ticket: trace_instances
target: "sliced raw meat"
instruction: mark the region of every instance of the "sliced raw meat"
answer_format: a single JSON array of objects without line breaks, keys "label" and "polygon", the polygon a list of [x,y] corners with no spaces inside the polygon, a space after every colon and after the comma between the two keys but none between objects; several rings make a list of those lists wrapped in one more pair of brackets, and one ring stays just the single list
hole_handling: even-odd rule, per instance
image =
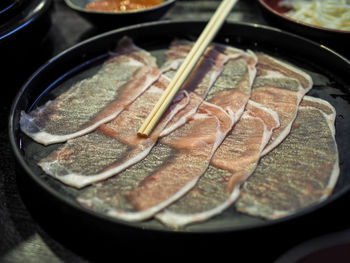
[{"label": "sliced raw meat", "polygon": [[270,138],[273,129],[279,126],[277,114],[263,106],[253,102],[249,102],[247,106],[246,110],[238,122],[219,147],[212,158],[210,167],[200,179],[195,187],[183,197],[156,215],[156,218],[166,225],[173,227],[183,226],[188,224],[206,220],[220,213],[234,202],[239,197],[239,190],[241,183],[245,181],[254,170],[260,158],[261,153]]},{"label": "sliced raw meat", "polygon": [[278,145],[288,134],[291,128],[291,126],[297,114],[298,106],[306,92],[310,90],[313,83],[311,77],[300,70],[280,61],[266,55],[258,54],[257,76],[254,82],[251,100],[264,105],[277,113],[280,121],[280,128],[275,129],[269,142],[261,155],[265,155]]},{"label": "sliced raw meat", "polygon": [[217,147],[225,136],[225,132],[232,127],[232,116],[230,116],[218,106],[203,102],[194,117],[172,133],[162,138],[145,159],[119,174],[117,176],[86,189],[78,199],[81,204],[90,208],[101,211],[115,217],[128,221],[143,220],[150,217],[180,197],[191,188],[195,185],[199,177],[204,173],[208,166],[212,155]]},{"label": "sliced raw meat", "polygon": [[[180,126],[176,116],[167,127],[173,132],[164,137],[160,141],[152,150],[146,159],[105,182],[89,188],[78,200],[83,204],[93,209],[99,209],[105,211],[110,215],[128,220],[140,220],[151,216],[158,211],[181,196],[193,186],[206,168],[211,154],[206,156],[209,146],[216,148],[219,143],[232,128],[241,115],[250,95],[252,79],[254,79],[254,65],[249,69],[250,64],[245,59],[236,64],[232,59],[225,64],[224,69],[216,81],[214,86],[215,92],[210,92],[209,102],[200,105],[200,110],[211,105],[211,111],[215,110],[217,116],[229,117],[229,125],[221,126],[222,131],[213,136],[214,126],[213,117],[205,118],[197,118],[203,114],[197,113],[190,118],[183,118],[184,114],[178,114],[184,120]],[[158,166],[148,163],[156,159]],[[128,190],[127,198],[121,193]],[[197,155],[198,147],[203,144],[200,148],[201,153]],[[172,179],[174,172],[180,176]],[[118,183],[117,180],[122,188],[117,187]],[[143,172],[137,173],[140,168]],[[255,60],[248,59],[250,63]],[[147,194],[149,190],[153,195]],[[255,58],[252,54],[248,55]],[[196,88],[193,94],[197,92]]]},{"label": "sliced raw meat", "polygon": [[20,122],[21,130],[36,141],[45,145],[61,142],[77,137],[92,131],[102,124],[116,117],[121,112],[151,85],[155,81],[159,78],[161,72],[156,66],[155,58],[145,51],[134,45],[132,41],[128,38],[123,38],[119,43],[112,58],[110,58],[94,76],[76,83],[66,92],[62,94],[52,101],[48,101],[45,105],[39,107],[29,113],[22,112]]},{"label": "sliced raw meat", "polygon": [[[171,107],[168,112],[152,133],[148,138],[141,138],[137,136],[137,130],[149,113],[163,91],[169,82],[168,78],[162,77],[147,90],[116,118],[109,122],[100,126],[96,131],[90,133],[68,141],[57,150],[53,152],[47,157],[40,161],[39,164],[46,173],[67,184],[75,187],[80,188],[92,183],[105,179],[119,172],[129,166],[145,157],[154,145],[158,138],[159,134],[169,120],[181,109],[187,105],[189,98],[184,98],[179,102]],[[175,100],[181,99],[181,92]]]},{"label": "sliced raw meat", "polygon": [[309,206],[320,202],[326,198],[331,194],[339,175],[339,169],[337,145],[335,139],[335,130],[334,126],[335,116],[335,110],[330,104],[323,100],[306,96],[300,106],[297,117],[288,136],[280,145],[267,155],[263,157],[254,173],[242,187],[242,194],[236,204],[237,210],[244,213],[269,219],[275,219],[290,215],[299,211]]},{"label": "sliced raw meat", "polygon": [[[219,213],[233,203],[238,197],[241,184],[253,173],[264,150],[270,151],[274,147],[288,134],[291,124],[295,118],[299,104],[303,96],[312,86],[312,79],[300,70],[259,53],[258,59],[262,57],[262,64],[259,59],[257,67],[258,75],[254,82],[254,86],[251,95],[251,102],[247,107],[250,111],[250,115],[246,112],[231,133],[217,150],[211,162],[211,166],[201,179],[196,187],[185,196],[161,213],[157,214],[157,218],[165,224],[173,226],[179,226],[205,220]],[[260,107],[256,107],[252,111],[252,104],[259,105],[255,102],[261,103]],[[253,129],[243,128],[250,125],[257,127]],[[256,109],[264,107],[266,114],[260,114],[265,111]],[[242,135],[243,134],[251,136],[250,140]],[[224,53],[233,52],[228,48]],[[283,123],[276,122],[281,117]],[[251,115],[255,111],[255,118]],[[265,148],[269,142],[269,148]],[[253,71],[255,67],[250,67]]]},{"label": "sliced raw meat", "polygon": [[[182,116],[192,116],[204,99],[211,86],[221,71],[226,57],[217,52],[213,53],[209,51],[207,55],[201,60],[198,69],[201,69],[197,76],[193,76],[187,83],[181,92],[186,92],[191,98],[186,109],[179,111],[179,116],[172,114],[176,111],[171,111],[171,117],[167,117],[148,138],[141,138],[137,136],[137,131],[158,100],[162,91],[166,88],[170,81],[167,77],[163,75],[148,89],[115,118],[109,122],[101,125],[96,132],[69,141],[59,149],[43,160],[39,164],[46,173],[69,185],[79,188],[98,181],[103,180],[122,171],[122,170],[143,159],[150,151],[157,141],[161,131],[165,128],[165,123],[168,123],[175,116],[176,120],[188,119]],[[87,160],[87,156],[96,160],[86,165],[81,169],[79,168],[81,163]],[[107,142],[114,139],[116,141],[110,144],[113,149],[104,146]],[[97,145],[93,142],[95,140],[99,141]],[[209,55],[214,55],[217,60]],[[93,157],[98,154],[101,157]],[[107,141],[102,144],[102,140]]]}]

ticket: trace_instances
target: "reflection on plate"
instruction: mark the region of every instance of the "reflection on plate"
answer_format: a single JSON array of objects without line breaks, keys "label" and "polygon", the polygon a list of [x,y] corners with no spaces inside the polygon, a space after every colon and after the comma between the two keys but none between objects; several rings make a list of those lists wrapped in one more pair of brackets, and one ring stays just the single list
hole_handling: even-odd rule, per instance
[{"label": "reflection on plate", "polygon": [[[173,232],[154,220],[138,223],[126,223],[86,209],[77,204],[74,198],[75,190],[65,186],[44,174],[35,162],[36,154],[49,149],[34,142],[19,132],[19,115],[21,110],[26,110],[58,94],[71,83],[88,76],[99,66],[121,37],[127,35],[133,39],[136,44],[150,51],[156,56],[160,56],[174,38],[186,38],[194,41],[204,26],[206,22],[168,22],[164,21],[139,25],[109,32],[85,41],[60,54],[38,70],[19,92],[14,102],[10,117],[10,139],[14,152],[25,177],[34,183],[34,185],[48,196],[47,202],[51,199],[51,206],[64,207],[63,211],[69,210],[70,218],[75,216],[81,220],[93,220],[95,224],[106,227],[110,224],[144,231]],[[238,213],[231,207],[218,216],[206,222],[189,226],[175,233],[228,233],[243,230],[263,228],[295,220],[306,216],[333,202],[349,190],[350,177],[348,173],[349,165],[346,161],[350,153],[350,143],[348,139],[349,127],[347,123],[350,116],[349,95],[347,78],[350,71],[350,65],[348,61],[315,43],[288,33],[266,27],[246,24],[226,23],[214,41],[254,51],[263,51],[282,59],[288,60],[308,72],[314,80],[315,86],[309,94],[327,100],[335,107],[338,115],[336,122],[337,132],[336,139],[339,145],[340,165],[340,178],[333,194],[330,198],[319,204],[315,205],[295,214],[281,219],[268,221]]]}]

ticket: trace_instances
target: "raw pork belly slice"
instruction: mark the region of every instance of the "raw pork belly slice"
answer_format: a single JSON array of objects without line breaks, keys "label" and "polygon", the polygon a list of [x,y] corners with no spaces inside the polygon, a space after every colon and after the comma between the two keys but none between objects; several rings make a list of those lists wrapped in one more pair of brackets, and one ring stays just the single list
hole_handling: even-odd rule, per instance
[{"label": "raw pork belly slice", "polygon": [[279,123],[277,114],[266,107],[250,101],[247,106],[246,110],[238,122],[225,139],[216,151],[211,161],[210,167],[200,179],[195,187],[183,197],[156,215],[157,219],[166,225],[172,227],[177,227],[186,225],[197,222],[204,221],[220,213],[234,202],[238,198],[240,186],[254,170],[260,158],[260,154],[269,140],[273,129],[278,127]]},{"label": "raw pork belly slice", "polygon": [[114,175],[119,172],[144,158],[149,152],[156,142],[161,131],[167,123],[177,112],[188,104],[189,99],[183,91],[173,100],[177,103],[173,104],[148,138],[140,138],[136,134],[144,119],[149,113],[165,88],[170,81],[164,77],[160,77],[149,89],[140,96],[126,109],[121,114],[111,121],[102,125],[96,130],[90,133],[68,141],[47,157],[41,160],[39,164],[46,173],[68,185],[80,188],[92,183],[102,180]]},{"label": "raw pork belly slice", "polygon": [[137,221],[147,219],[166,207],[192,188],[196,183],[198,179],[205,171],[216,148],[221,142],[232,125],[232,117],[220,108],[215,105],[203,102],[197,112],[190,120],[170,134],[161,139],[145,159],[124,171],[117,176],[101,183],[90,187],[79,196],[77,200],[84,206],[106,213],[111,216],[128,221]]},{"label": "raw pork belly slice", "polygon": [[267,155],[262,158],[254,173],[242,187],[242,194],[236,204],[237,210],[244,213],[269,219],[275,219],[283,217],[299,211],[304,208],[322,201],[330,195],[333,189],[339,175],[339,169],[337,145],[335,139],[335,130],[334,126],[335,116],[335,110],[327,101],[306,96],[305,97],[299,108],[298,115],[287,138],[276,148]]},{"label": "raw pork belly slice", "polygon": [[48,101],[45,105],[39,107],[29,113],[22,112],[20,122],[21,130],[36,141],[45,145],[62,142],[82,135],[92,131],[102,124],[116,117],[121,112],[151,85],[155,81],[159,78],[161,72],[156,66],[155,58],[145,51],[134,45],[130,38],[126,37],[119,41],[118,46],[112,58],[105,62],[101,69],[95,75],[88,79],[83,80],[75,84],[66,92],[62,94],[52,101]]},{"label": "raw pork belly slice", "polygon": [[313,84],[311,77],[299,69],[269,56],[262,54],[257,54],[258,59],[257,70],[257,76],[254,82],[252,94],[250,99],[258,103],[262,104],[276,112],[279,115],[280,127],[275,129],[269,142],[261,155],[265,155],[278,145],[289,133],[292,124],[297,115],[298,107],[303,97],[311,88]]}]

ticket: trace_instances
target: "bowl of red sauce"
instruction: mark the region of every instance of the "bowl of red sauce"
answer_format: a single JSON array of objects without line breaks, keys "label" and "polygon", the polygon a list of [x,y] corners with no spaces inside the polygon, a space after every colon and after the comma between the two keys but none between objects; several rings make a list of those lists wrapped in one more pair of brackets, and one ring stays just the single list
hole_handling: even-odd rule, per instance
[{"label": "bowl of red sauce", "polygon": [[66,4],[75,11],[79,13],[83,17],[97,27],[110,28],[116,28],[129,25],[134,24],[158,20],[172,7],[176,0],[65,0]]}]

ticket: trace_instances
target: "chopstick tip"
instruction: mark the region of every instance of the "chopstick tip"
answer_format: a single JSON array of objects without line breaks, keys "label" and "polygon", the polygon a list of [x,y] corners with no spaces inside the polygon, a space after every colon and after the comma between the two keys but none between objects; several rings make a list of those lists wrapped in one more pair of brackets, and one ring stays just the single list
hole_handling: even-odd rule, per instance
[{"label": "chopstick tip", "polygon": [[137,135],[142,138],[147,138],[148,136],[148,134],[144,132],[139,131],[138,130]]}]

